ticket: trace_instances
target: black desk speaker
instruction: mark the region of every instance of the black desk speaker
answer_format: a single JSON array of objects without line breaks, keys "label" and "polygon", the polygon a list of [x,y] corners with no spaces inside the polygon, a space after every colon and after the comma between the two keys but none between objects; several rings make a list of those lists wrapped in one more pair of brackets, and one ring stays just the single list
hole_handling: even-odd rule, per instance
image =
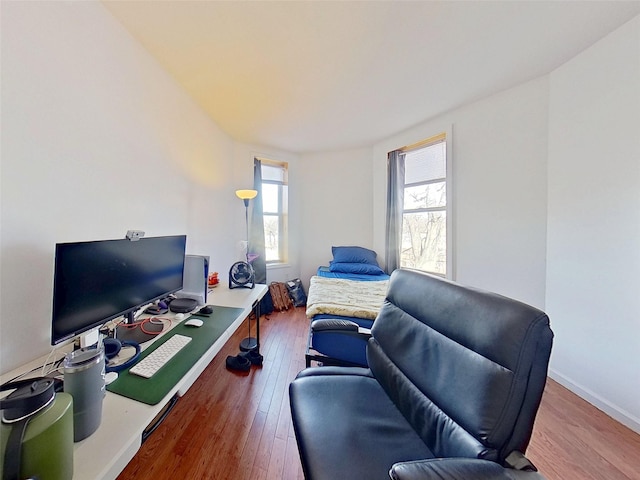
[{"label": "black desk speaker", "polygon": [[179,313],[187,313],[193,311],[198,305],[197,300],[189,298],[176,298],[169,304],[169,308],[172,312]]}]

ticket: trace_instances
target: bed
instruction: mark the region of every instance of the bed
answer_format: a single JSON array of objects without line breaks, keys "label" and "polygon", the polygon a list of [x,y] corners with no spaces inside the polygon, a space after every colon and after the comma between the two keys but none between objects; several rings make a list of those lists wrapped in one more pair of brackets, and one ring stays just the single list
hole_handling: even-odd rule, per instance
[{"label": "bed", "polygon": [[333,259],[328,266],[320,266],[310,282],[306,314],[311,321],[306,359],[307,367],[314,360],[326,364],[351,365],[366,366],[366,344],[370,329],[384,301],[388,285],[389,277],[378,265],[375,252],[361,247],[332,247]]},{"label": "bed", "polygon": [[379,276],[375,279],[367,279],[343,277],[327,277],[320,274],[311,278],[306,311],[307,317],[313,320],[324,318],[341,318],[351,320],[363,327],[370,328],[384,300],[388,283],[388,275]]}]

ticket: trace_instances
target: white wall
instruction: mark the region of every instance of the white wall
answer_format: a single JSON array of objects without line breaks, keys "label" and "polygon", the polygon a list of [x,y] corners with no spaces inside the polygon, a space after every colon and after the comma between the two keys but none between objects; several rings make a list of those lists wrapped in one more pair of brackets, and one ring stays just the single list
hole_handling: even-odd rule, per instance
[{"label": "white wall", "polygon": [[231,141],[97,2],[5,2],[2,6],[2,70],[0,372],[48,352],[54,244],[58,242],[122,237],[128,228],[144,229],[148,235],[187,233],[189,252],[211,255],[213,268],[224,275],[237,254],[237,240],[244,238],[243,207],[233,192],[252,181],[252,161],[254,154],[290,162],[291,263],[269,280],[282,280],[300,275],[306,283],[317,267],[330,261],[332,244],[359,244],[383,254],[387,152],[451,128],[453,133],[456,230],[456,279],[546,308],[556,335],[551,374],[597,405],[638,430],[640,387],[638,373],[640,290],[640,131],[639,21],[638,17],[550,75],[455,110],[367,148],[296,156]]},{"label": "white wall", "polygon": [[422,140],[448,129],[453,131],[447,147],[453,149],[454,227],[454,278],[461,283],[493,291],[543,308],[545,291],[547,103],[548,87],[546,78],[541,78],[458,109],[380,142],[374,149],[374,246],[377,251],[384,252],[387,152]]},{"label": "white wall", "polygon": [[551,365],[552,376],[634,429],[640,432],[640,108],[640,16],[631,21],[550,75],[547,306],[556,336]]},{"label": "white wall", "polygon": [[304,213],[301,218],[300,271],[302,280],[307,291],[310,277],[315,274],[318,266],[327,265],[332,258],[331,247],[339,245],[357,245],[372,249],[372,189],[373,181],[371,163],[371,149],[365,148],[334,152],[327,152],[301,155],[299,173],[299,186],[301,194],[296,201],[301,201],[300,207]]},{"label": "white wall", "polygon": [[[285,264],[271,265],[267,267],[267,283],[275,281],[282,282],[300,277],[300,264],[299,253],[301,238],[301,225],[302,211],[300,203],[297,199],[301,196],[303,191],[301,187],[299,178],[301,170],[298,155],[267,147],[237,143],[234,152],[235,178],[235,189],[246,188],[252,188],[253,182],[253,164],[254,158],[265,158],[270,160],[288,163],[288,183],[289,204],[288,219],[288,259]],[[244,215],[244,207],[241,201],[237,201],[242,207],[242,215]],[[241,239],[245,238],[246,233],[243,229]]]},{"label": "white wall", "polygon": [[211,255],[212,268],[225,272],[234,254],[234,241],[244,229],[242,207],[233,194],[233,141],[215,125],[98,2],[2,2],[2,116],[1,241],[0,368],[2,373],[49,351],[54,243],[124,237],[126,229],[142,229],[149,235],[188,234],[188,252]]}]

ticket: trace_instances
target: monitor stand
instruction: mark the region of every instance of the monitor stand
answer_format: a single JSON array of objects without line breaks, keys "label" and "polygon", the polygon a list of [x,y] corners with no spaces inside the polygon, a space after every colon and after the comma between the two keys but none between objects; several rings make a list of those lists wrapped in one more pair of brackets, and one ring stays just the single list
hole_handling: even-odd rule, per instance
[{"label": "monitor stand", "polygon": [[100,338],[99,329],[96,328],[84,333],[79,336],[78,344],[73,348],[76,349],[79,344],[79,348],[87,348],[95,345],[99,342]]}]

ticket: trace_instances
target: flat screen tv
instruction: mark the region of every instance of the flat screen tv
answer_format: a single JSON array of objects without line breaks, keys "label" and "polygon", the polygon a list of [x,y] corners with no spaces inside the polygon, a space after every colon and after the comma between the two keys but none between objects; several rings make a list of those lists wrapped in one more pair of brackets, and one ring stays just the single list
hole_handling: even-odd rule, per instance
[{"label": "flat screen tv", "polygon": [[172,294],[182,288],[186,243],[186,235],[142,238],[135,241],[125,239],[56,244],[55,258],[51,344],[55,345],[97,327],[110,320],[122,316],[131,322],[135,312],[144,305]]}]

